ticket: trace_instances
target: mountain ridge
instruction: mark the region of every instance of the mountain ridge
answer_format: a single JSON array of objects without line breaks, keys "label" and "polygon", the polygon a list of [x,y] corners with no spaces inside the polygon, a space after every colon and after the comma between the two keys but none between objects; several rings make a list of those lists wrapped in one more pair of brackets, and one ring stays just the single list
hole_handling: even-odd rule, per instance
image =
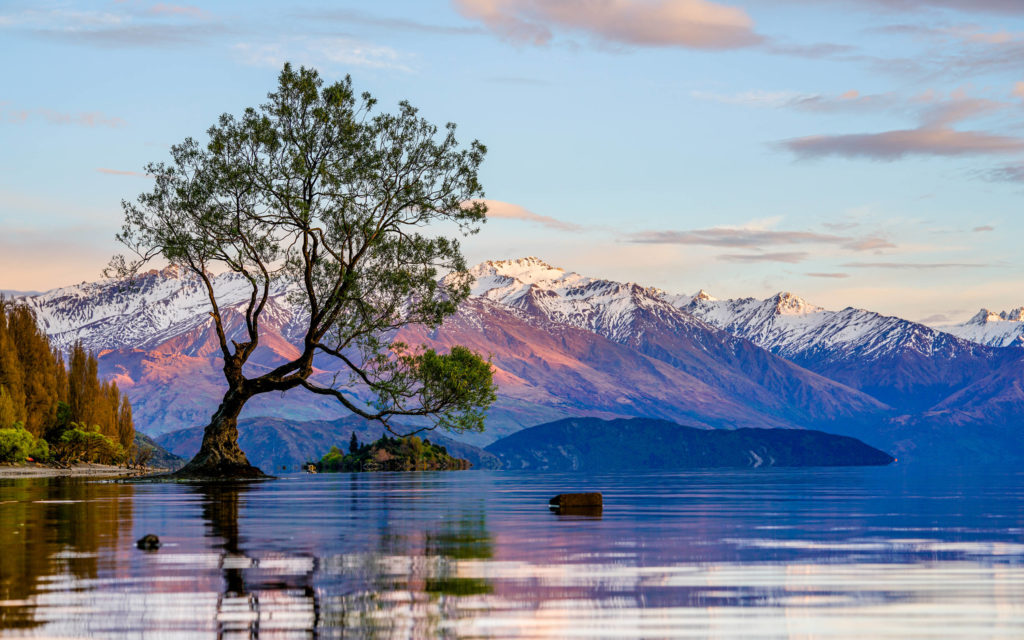
[{"label": "mountain ridge", "polygon": [[[930,432],[950,434],[963,423],[980,430],[988,411],[999,420],[996,429],[1012,429],[1012,417],[1024,402],[1012,368],[1022,350],[980,345],[913,322],[852,308],[831,312],[784,291],[767,299],[719,300],[700,290],[696,295],[672,294],[657,288],[585,276],[554,267],[538,258],[485,262],[473,267],[473,296],[439,328],[406,327],[392,337],[442,350],[459,343],[491,356],[500,390],[498,400],[488,416],[488,433],[460,436],[478,446],[523,428],[562,418],[660,418],[707,428],[757,427],[823,429],[864,437],[885,432],[884,446],[907,440],[898,433],[906,425],[929,425]],[[100,353],[101,373],[118,381],[137,407],[136,416],[144,431],[155,435],[207,422],[223,393],[219,355],[205,296],[195,281],[173,269],[143,273],[132,290],[114,281],[76,285],[25,298],[58,346],[80,341]],[[272,290],[261,343],[248,367],[254,374],[294,357],[303,315],[288,299],[288,286],[278,283]],[[295,392],[284,398],[254,398],[243,416],[303,420],[333,420],[345,413],[327,399]],[[239,307],[245,303],[237,276],[228,273],[214,278],[230,336],[243,331]],[[333,372],[318,358],[316,376],[328,381]],[[950,455],[953,444],[928,435]],[[957,407],[970,398],[970,411]]]}]

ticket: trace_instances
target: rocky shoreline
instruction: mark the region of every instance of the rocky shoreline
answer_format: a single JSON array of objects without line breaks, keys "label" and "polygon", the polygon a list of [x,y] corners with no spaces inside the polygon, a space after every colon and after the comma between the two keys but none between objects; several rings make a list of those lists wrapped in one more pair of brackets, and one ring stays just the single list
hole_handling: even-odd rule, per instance
[{"label": "rocky shoreline", "polygon": [[148,475],[167,470],[150,468],[127,468],[122,466],[82,463],[61,467],[55,465],[36,463],[38,464],[0,464],[0,479],[13,478],[36,478],[59,477],[90,478],[113,478],[132,477]]}]

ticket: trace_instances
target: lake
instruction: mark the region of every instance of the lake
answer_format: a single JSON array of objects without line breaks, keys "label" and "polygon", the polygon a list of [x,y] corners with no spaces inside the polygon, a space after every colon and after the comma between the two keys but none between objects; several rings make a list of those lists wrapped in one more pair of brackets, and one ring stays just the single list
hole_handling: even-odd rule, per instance
[{"label": "lake", "polygon": [[[652,474],[529,474],[493,471],[295,475],[256,484],[208,486],[43,480],[0,480],[0,628],[4,637],[91,638],[339,638],[518,637],[541,638],[1024,638],[1024,474],[1008,471],[963,472],[894,466],[877,468],[716,470]],[[548,510],[547,499],[563,491],[603,491],[606,505],[601,515],[556,515]],[[151,532],[164,542],[159,551],[139,551],[134,541]]]}]

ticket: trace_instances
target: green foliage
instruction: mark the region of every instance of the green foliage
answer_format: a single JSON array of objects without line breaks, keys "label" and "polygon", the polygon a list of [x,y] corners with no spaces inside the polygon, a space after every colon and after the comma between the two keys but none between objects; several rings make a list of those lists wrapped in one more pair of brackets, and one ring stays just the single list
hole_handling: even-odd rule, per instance
[{"label": "green foliage", "polygon": [[49,460],[49,449],[46,441],[40,438],[36,438],[24,427],[22,423],[18,422],[7,428],[0,428],[0,462],[21,462],[29,458],[39,461]]},{"label": "green foliage", "polygon": [[100,433],[98,426],[88,427],[74,422],[69,429],[61,435],[58,455],[65,461],[97,462],[107,464],[114,464],[122,462],[126,459],[126,453],[123,447],[116,441]]},{"label": "green foliage", "polygon": [[[0,296],[0,429],[10,430],[4,436],[9,456],[48,459],[51,447],[62,450],[62,436],[74,422],[96,425],[101,434],[108,437],[134,436],[130,407],[113,382],[100,382],[97,359],[77,343],[71,351],[70,370],[66,369],[63,355],[52,348],[46,335],[39,327],[32,309],[22,304],[14,304]],[[32,439],[28,445],[22,430]]]},{"label": "green foliage", "polygon": [[[478,174],[487,149],[477,141],[460,147],[451,122],[441,128],[423,119],[412,105],[402,101],[394,113],[372,114],[377,102],[368,93],[357,94],[350,78],[327,85],[315,70],[285,65],[267,102],[236,116],[225,114],[209,129],[206,144],[190,138],[171,148],[170,162],[148,164],[145,171],[154,177],[152,190],[123,205],[126,220],[118,238],[131,252],[113,259],[110,273],[129,278],[157,255],[192,275],[208,292],[233,408],[260,393],[301,388],[333,398],[355,414],[386,424],[397,415],[430,418],[431,426],[460,431],[482,431],[485,410],[495,397],[489,362],[459,346],[446,355],[389,341],[396,330],[409,325],[439,326],[469,296],[470,282],[458,239],[423,231],[429,224],[442,223],[465,234],[475,233],[487,216]],[[242,373],[261,337],[260,322],[271,287],[283,281],[292,285],[291,302],[304,308],[308,320],[302,354],[254,379]],[[241,308],[246,336],[229,341],[209,273],[225,270],[240,274],[251,288],[247,304]],[[345,374],[328,387],[312,381],[313,361],[334,357]],[[369,391],[374,400],[364,405],[348,389],[355,385]]]},{"label": "green foliage", "polygon": [[346,455],[336,446],[332,446],[316,466],[319,471],[328,472],[347,471],[455,470],[468,469],[470,465],[468,461],[451,457],[443,446],[435,445],[413,435],[401,438],[384,437],[371,444],[361,446],[355,451]]},{"label": "green foliage", "polygon": [[323,456],[318,466],[318,470],[332,472],[336,472],[342,470],[342,465],[345,455],[338,447],[332,446],[328,453]]}]

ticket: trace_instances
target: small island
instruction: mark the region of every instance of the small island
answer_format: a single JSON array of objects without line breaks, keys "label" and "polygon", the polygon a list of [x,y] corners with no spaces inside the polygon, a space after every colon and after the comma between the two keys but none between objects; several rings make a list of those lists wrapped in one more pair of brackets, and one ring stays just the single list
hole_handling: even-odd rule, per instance
[{"label": "small island", "polygon": [[452,457],[444,446],[434,444],[415,435],[399,438],[384,436],[371,444],[360,444],[354,432],[349,444],[349,454],[345,453],[335,445],[317,463],[311,463],[306,466],[319,472],[362,472],[385,471],[442,470],[465,470],[470,468],[471,464],[468,460]]}]

